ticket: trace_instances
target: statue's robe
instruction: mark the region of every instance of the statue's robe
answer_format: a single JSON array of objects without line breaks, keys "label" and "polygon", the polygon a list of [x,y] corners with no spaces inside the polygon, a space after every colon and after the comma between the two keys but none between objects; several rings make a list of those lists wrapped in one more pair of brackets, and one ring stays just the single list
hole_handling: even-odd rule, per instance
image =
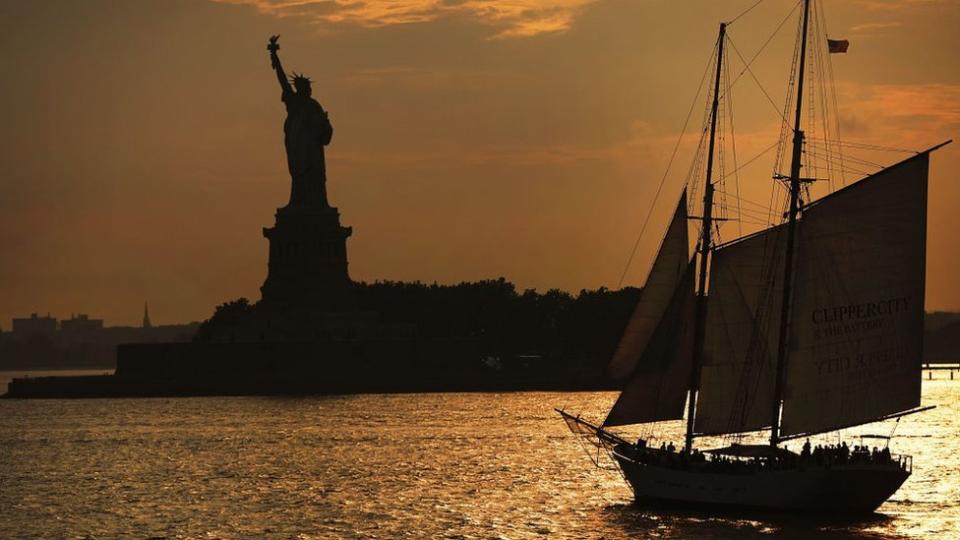
[{"label": "statue's robe", "polygon": [[287,117],[284,124],[285,144],[289,171],[292,179],[290,206],[328,207],[325,184],[326,176],[324,148],[332,139],[333,129],[326,112],[317,101],[294,92],[286,92],[281,96],[287,110]]}]

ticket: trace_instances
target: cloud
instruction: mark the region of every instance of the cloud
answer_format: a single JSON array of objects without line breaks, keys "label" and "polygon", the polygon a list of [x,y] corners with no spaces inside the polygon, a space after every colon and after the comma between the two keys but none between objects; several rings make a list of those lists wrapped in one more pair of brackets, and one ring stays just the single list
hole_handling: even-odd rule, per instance
[{"label": "cloud", "polygon": [[582,9],[597,0],[468,0],[369,0],[365,1],[343,0],[212,0],[219,2],[254,6],[262,13],[278,17],[303,17],[325,25],[351,24],[372,28],[392,25],[425,23],[445,17],[457,15],[467,15],[494,29],[493,38],[506,38],[527,37],[547,33],[561,32],[569,29]]},{"label": "cloud", "polygon": [[867,23],[863,23],[852,26],[850,30],[854,33],[871,33],[869,32],[895,28],[901,26],[901,22],[889,22],[885,23],[875,22],[869,22]]},{"label": "cloud", "polygon": [[873,140],[861,141],[891,146],[907,146],[918,149],[938,142],[960,129],[960,84],[863,85],[847,83],[840,86],[841,101],[851,105],[841,107],[841,116],[845,125],[850,118],[857,128],[853,133],[859,138],[863,136]]},{"label": "cloud", "polygon": [[943,0],[857,0],[857,3],[868,9],[880,11],[898,11],[914,9],[921,6],[928,5],[938,4],[943,2]]}]

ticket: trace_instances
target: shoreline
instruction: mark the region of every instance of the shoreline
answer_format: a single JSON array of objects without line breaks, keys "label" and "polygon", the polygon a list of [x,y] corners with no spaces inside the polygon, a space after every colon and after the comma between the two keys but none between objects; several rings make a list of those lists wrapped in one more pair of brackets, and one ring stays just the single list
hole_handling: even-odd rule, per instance
[{"label": "shoreline", "polygon": [[455,380],[439,380],[405,381],[401,380],[356,382],[339,380],[311,381],[276,380],[237,380],[201,381],[150,380],[111,375],[83,375],[79,376],[46,376],[12,379],[5,394],[0,397],[4,399],[78,399],[236,396],[301,396],[324,395],[448,393],[505,393],[535,391],[573,392],[614,391],[615,387],[609,384],[585,384],[567,380],[482,380],[475,377],[466,377]]}]

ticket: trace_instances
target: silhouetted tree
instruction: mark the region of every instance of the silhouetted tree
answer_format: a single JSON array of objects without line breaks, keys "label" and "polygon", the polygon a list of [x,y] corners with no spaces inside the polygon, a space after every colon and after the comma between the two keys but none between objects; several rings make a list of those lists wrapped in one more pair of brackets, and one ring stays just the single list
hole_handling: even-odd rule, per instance
[{"label": "silhouetted tree", "polygon": [[[600,376],[613,353],[639,297],[640,289],[630,288],[614,291],[604,288],[580,291],[577,296],[555,289],[540,293],[530,288],[518,294],[515,285],[503,278],[447,285],[386,281],[354,283],[354,295],[361,310],[377,312],[383,322],[413,324],[423,338],[473,338],[479,341],[483,353],[507,360],[520,356],[540,356],[551,363],[562,362],[565,367]],[[256,306],[242,298],[219,305],[210,319],[201,324],[194,340],[203,341],[230,335],[249,317],[255,316]]]},{"label": "silhouetted tree", "polygon": [[613,352],[639,296],[639,289],[581,291],[577,298],[555,288],[542,294],[531,288],[518,295],[514,285],[503,278],[470,283],[466,282],[452,285],[395,282],[355,283],[356,296],[362,309],[378,312],[384,321],[416,324],[419,334],[425,337],[479,337],[488,353],[503,356],[526,354],[583,359],[593,368],[605,366]]},{"label": "silhouetted tree", "polygon": [[227,332],[229,328],[237,326],[247,317],[251,314],[254,308],[245,297],[237,300],[226,302],[216,307],[215,313],[207,320],[201,323],[193,339],[198,342],[207,341],[217,335],[223,335]]}]

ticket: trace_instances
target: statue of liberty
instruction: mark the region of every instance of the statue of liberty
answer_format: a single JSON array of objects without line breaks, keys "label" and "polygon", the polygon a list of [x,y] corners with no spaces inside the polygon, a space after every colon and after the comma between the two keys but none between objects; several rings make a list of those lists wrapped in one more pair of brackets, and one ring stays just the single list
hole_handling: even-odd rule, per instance
[{"label": "statue of liberty", "polygon": [[272,36],[267,47],[270,52],[272,66],[275,71],[282,90],[281,99],[286,106],[287,116],[284,123],[285,143],[289,171],[292,178],[292,186],[289,207],[329,207],[326,194],[326,176],[324,148],[331,141],[333,130],[327,113],[317,101],[312,98],[311,80],[301,74],[296,74],[288,80],[277,53],[279,49],[278,36]]}]

